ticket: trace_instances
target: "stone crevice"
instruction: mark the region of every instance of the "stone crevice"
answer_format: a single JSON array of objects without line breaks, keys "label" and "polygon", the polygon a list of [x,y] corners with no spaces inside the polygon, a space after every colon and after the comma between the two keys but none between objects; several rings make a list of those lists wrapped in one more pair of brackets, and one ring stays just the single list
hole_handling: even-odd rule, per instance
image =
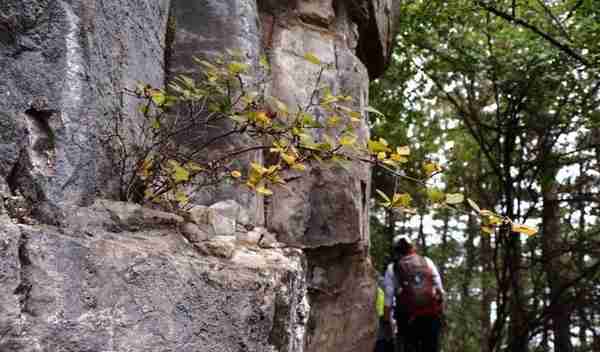
[{"label": "stone crevice", "polygon": [[30,277],[29,267],[31,262],[27,248],[28,238],[26,234],[21,233],[18,242],[18,255],[17,255],[19,266],[19,283],[13,293],[19,296],[19,302],[21,314],[27,313],[28,314],[33,315],[28,306],[31,291],[33,286]]}]

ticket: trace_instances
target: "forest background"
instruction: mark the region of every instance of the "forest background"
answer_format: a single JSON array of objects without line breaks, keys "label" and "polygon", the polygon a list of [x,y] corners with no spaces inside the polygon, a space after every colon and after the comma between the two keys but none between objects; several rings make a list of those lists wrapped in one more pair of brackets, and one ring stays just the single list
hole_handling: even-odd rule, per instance
[{"label": "forest background", "polygon": [[[459,0],[435,1],[413,0],[403,2],[399,27],[392,63],[386,75],[371,84],[371,105],[386,115],[370,117],[374,140],[380,136],[395,145],[410,145],[412,158],[402,168],[405,178],[393,178],[389,174],[375,169],[373,187],[387,194],[402,192],[410,193],[416,214],[375,206],[371,220],[371,254],[378,271],[382,272],[389,261],[391,239],[398,234],[407,236],[438,264],[449,297],[443,350],[448,352],[539,351],[600,351],[600,243],[598,215],[600,164],[600,7],[597,0]],[[531,236],[511,232],[509,227],[487,228],[475,212],[448,205],[433,204],[431,188],[447,193],[462,193],[485,210],[539,228],[539,233]],[[432,178],[423,165],[438,163],[444,170]],[[426,180],[429,191],[415,184],[413,179]]]}]

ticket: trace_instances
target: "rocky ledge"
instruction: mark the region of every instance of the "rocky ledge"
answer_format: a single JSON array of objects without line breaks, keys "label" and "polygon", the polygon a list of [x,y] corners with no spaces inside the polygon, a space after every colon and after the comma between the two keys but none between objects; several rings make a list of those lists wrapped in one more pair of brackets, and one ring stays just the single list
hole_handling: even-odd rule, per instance
[{"label": "rocky ledge", "polygon": [[303,351],[305,327],[309,311],[305,278],[305,258],[300,250],[285,247],[264,229],[241,223],[245,218],[236,202],[229,201],[195,209],[188,218],[127,203],[98,200],[91,206],[74,210],[65,227],[17,224],[6,214],[0,215],[0,351],[198,351],[198,345],[204,351]]}]

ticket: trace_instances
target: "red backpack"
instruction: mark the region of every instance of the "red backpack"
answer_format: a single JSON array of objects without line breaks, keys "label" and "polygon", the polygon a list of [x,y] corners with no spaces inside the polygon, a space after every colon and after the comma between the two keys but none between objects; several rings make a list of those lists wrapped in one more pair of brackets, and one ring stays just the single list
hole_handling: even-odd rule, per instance
[{"label": "red backpack", "polygon": [[396,307],[401,311],[407,314],[412,318],[419,316],[434,316],[439,315],[442,311],[442,304],[436,299],[436,293],[433,286],[433,274],[431,269],[424,257],[414,254],[402,257],[396,260],[394,264],[394,273],[396,281]]}]

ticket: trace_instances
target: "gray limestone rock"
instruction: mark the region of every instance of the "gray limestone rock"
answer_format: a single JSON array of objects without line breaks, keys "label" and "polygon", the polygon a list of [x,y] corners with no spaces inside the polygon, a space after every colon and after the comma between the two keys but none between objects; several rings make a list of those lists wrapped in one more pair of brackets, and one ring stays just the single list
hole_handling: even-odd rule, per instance
[{"label": "gray limestone rock", "polygon": [[[235,261],[224,259],[232,256],[224,246],[229,239],[219,238],[209,241],[218,256],[204,256],[173,230],[164,227],[134,232],[125,231],[114,233],[96,225],[87,226],[87,233],[47,226],[11,225],[4,215],[0,221],[0,351],[20,352],[75,351],[182,351],[229,352],[302,351],[308,310],[306,297],[305,266],[302,253],[277,250],[254,250],[252,255],[237,256]],[[95,218],[105,218],[106,214],[100,213]]]},{"label": "gray limestone rock", "polygon": [[114,201],[103,199],[98,199],[95,203],[87,207],[73,209],[66,219],[65,224],[67,228],[85,233],[91,233],[96,228],[101,228],[116,233],[127,231],[139,231],[149,228],[174,228],[184,223],[184,219],[178,215],[144,207],[137,204],[131,203]]},{"label": "gray limestone rock", "polygon": [[310,23],[314,23],[318,25],[328,26],[333,22],[335,18],[335,14],[332,0],[303,0],[298,2],[298,9],[301,19],[305,22]]},{"label": "gray limestone rock", "polygon": [[[368,106],[368,80],[380,75],[389,59],[398,0],[295,0],[159,0],[155,1],[121,0],[90,1],[6,0],[0,6],[0,148],[0,191],[3,203],[21,195],[27,204],[20,222],[30,213],[41,225],[17,225],[0,209],[0,351],[205,351],[354,352],[371,350],[375,337],[374,276],[367,254],[370,169],[357,163],[347,169],[315,167],[287,187],[266,200],[231,184],[209,187],[191,196],[198,207],[187,225],[182,217],[134,205],[95,199],[118,197],[120,171],[116,149],[106,138],[115,129],[114,116],[126,142],[142,140],[135,100],[122,92],[140,80],[159,87],[168,76],[197,69],[192,56],[210,56],[228,49],[241,49],[253,68],[264,53],[272,64],[269,90],[290,106],[307,104],[318,68],[302,58],[309,51],[331,66],[323,73],[323,80],[334,92],[352,95],[355,110]],[[204,157],[212,157],[250,143],[238,138],[214,145]],[[186,142],[203,141],[222,131],[217,128],[207,131],[190,130]],[[242,165],[265,158],[259,151],[240,161]],[[358,128],[361,142],[369,137],[366,121]],[[238,224],[268,227],[246,232]],[[186,241],[180,232],[196,235],[195,240]],[[302,251],[276,247],[298,246]]]},{"label": "gray limestone rock", "polygon": [[190,222],[186,222],[181,228],[182,234],[192,243],[196,243],[207,240],[209,239],[209,235],[205,232],[200,229],[196,224]]},{"label": "gray limestone rock", "polygon": [[249,225],[250,221],[248,213],[246,209],[239,204],[234,200],[224,200],[226,201],[221,201],[214,204],[209,207],[213,212],[219,215],[236,221],[236,224]]},{"label": "gray limestone rock", "polygon": [[126,0],[92,1],[5,0],[0,7],[0,28],[6,27],[7,33],[0,38],[0,110],[0,178],[5,179],[12,191],[19,190],[30,202],[35,217],[45,223],[61,223],[69,207],[93,203],[96,193],[113,196],[116,190],[108,186],[115,177],[110,160],[110,151],[102,139],[112,119],[122,115],[132,126],[136,102],[123,94],[123,88],[132,88],[139,79],[154,84],[160,84],[164,81],[163,60],[164,37],[169,1],[163,0],[147,3]]},{"label": "gray limestone rock", "polygon": [[210,237],[217,236],[233,236],[237,229],[235,218],[231,218],[227,216],[222,215],[218,210],[199,205],[197,205],[188,211],[192,222],[199,226],[201,230],[207,232]]}]

